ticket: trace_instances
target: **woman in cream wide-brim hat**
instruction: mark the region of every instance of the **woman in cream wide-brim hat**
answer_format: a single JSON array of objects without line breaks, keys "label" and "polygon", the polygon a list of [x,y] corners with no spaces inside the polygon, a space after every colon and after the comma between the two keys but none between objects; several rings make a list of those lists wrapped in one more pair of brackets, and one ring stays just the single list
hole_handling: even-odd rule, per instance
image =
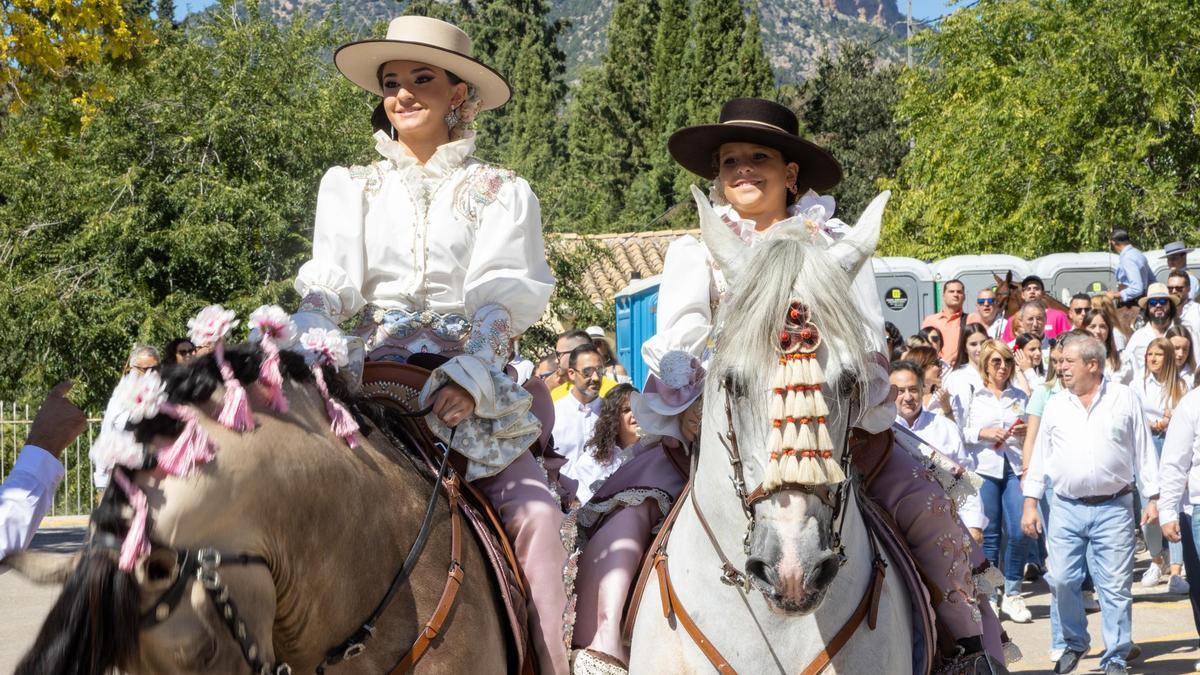
[{"label": "woman in cream wide-brim hat", "polygon": [[548,396],[540,379],[532,379],[523,389],[504,373],[514,339],[542,316],[555,283],[545,259],[539,204],[527,182],[508,170],[474,159],[475,133],[468,128],[477,113],[504,105],[512,93],[504,77],[474,57],[470,38],[454,25],[428,17],[406,16],[391,20],[386,37],[349,43],[336,50],[334,63],[347,80],[382,99],[371,117],[379,159],[368,166],[332,167],[322,179],[318,197],[312,259],[299,270],[295,286],[304,299],[295,319],[301,332],[311,327],[331,329],[354,316],[360,318],[351,349],[351,372],[361,371],[363,359],[410,362],[434,369],[420,404],[432,403],[429,425],[443,439],[454,426],[468,463],[465,478],[475,482],[497,508],[530,586],[529,609],[534,646],[542,673],[564,673],[568,667],[561,626],[566,600],[561,571],[567,557],[558,536],[562,516],[559,504],[528,448],[539,437],[540,423],[533,413],[533,396]]}]

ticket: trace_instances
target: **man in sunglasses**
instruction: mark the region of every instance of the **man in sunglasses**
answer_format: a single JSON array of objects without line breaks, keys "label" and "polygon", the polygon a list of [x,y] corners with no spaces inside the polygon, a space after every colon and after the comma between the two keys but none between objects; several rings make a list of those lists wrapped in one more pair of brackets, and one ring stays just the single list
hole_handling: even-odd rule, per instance
[{"label": "man in sunglasses", "polygon": [[1144,310],[1146,323],[1131,335],[1122,354],[1122,358],[1129,361],[1133,375],[1134,381],[1141,379],[1145,371],[1145,353],[1151,341],[1163,336],[1177,317],[1179,299],[1169,292],[1167,285],[1162,283],[1151,283],[1147,293],[1137,302]]},{"label": "man in sunglasses", "polygon": [[1188,277],[1191,294],[1188,299],[1197,300],[1200,293],[1200,281],[1188,270],[1187,255],[1193,250],[1180,241],[1174,241],[1164,245],[1163,252],[1168,268],[1172,270],[1182,270]]},{"label": "man in sunglasses", "polygon": [[[569,366],[568,359],[573,350],[580,346],[587,344],[592,344],[592,337],[583,330],[574,329],[562,332],[557,338],[555,348],[558,361],[557,386],[551,388],[551,398],[556,402],[566,398],[572,387],[572,383],[568,373]],[[618,384],[612,378],[602,377],[599,395],[602,396]]]},{"label": "man in sunglasses", "polygon": [[1182,268],[1177,268],[1170,272],[1166,282],[1169,293],[1177,299],[1176,314],[1180,321],[1190,334],[1194,352],[1200,344],[1200,305],[1192,299],[1191,275]]},{"label": "man in sunglasses", "polygon": [[976,310],[967,317],[967,324],[976,323],[984,326],[987,330],[988,336],[994,339],[1001,339],[1005,323],[997,303],[995,291],[993,288],[986,288],[978,292],[976,300]]},{"label": "man in sunglasses", "polygon": [[603,359],[599,351],[590,341],[575,348],[568,355],[567,377],[571,387],[568,394],[554,402],[555,418],[553,437],[556,451],[570,463],[582,452],[587,441],[591,436],[601,408],[600,392],[603,375]]},{"label": "man in sunglasses", "polygon": [[1084,329],[1083,325],[1084,319],[1087,313],[1091,308],[1091,297],[1085,293],[1078,293],[1072,296],[1070,303],[1068,307],[1069,312],[1068,316],[1073,329]]}]

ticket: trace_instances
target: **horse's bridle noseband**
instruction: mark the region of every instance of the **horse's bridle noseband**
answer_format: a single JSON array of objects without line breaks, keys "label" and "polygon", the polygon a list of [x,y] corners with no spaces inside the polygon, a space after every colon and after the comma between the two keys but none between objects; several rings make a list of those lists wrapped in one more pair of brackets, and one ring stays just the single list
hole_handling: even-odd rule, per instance
[{"label": "horse's bridle noseband", "polygon": [[[831,522],[835,520],[839,523],[831,533],[831,548],[838,557],[839,566],[846,562],[842,537],[849,491],[846,487],[848,479],[837,484],[836,490],[826,484],[815,485],[787,483],[767,492],[761,483],[751,491],[747,492],[742,459],[735,429],[733,408],[731,398],[735,393],[731,378],[727,376],[719,385],[723,399],[726,418],[726,431],[718,436],[726,450],[729,463],[733,473],[731,481],[747,521],[747,528],[743,540],[743,552],[748,555],[755,522],[754,508],[757,503],[778,492],[795,491],[814,496],[823,504],[832,509]],[[748,592],[750,585],[749,576],[732,564],[724,553],[699,504],[697,495],[693,490],[690,495],[690,501],[701,525],[709,539],[722,563],[721,581],[726,584],[741,587]],[[849,434],[846,435],[840,460],[845,470],[849,463]],[[698,464],[698,448],[693,447],[691,454],[691,472],[694,479]]]}]

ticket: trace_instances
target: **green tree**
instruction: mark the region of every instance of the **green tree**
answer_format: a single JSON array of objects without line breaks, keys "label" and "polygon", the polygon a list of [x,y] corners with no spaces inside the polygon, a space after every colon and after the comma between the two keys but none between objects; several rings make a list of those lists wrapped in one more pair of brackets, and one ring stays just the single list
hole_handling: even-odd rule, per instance
[{"label": "green tree", "polygon": [[1031,256],[1057,251],[1101,248],[1111,227],[1126,227],[1146,248],[1173,238],[1193,238],[1200,183],[1200,123],[1195,112],[1200,104],[1200,6],[1166,0],[1113,0],[1099,4],[1066,0],[985,1],[949,16],[938,31],[921,36],[926,62],[903,77],[904,91],[897,109],[905,138],[913,144],[894,183],[899,197],[890,212],[884,239],[888,251],[925,257],[998,251]]},{"label": "green tree", "polygon": [[655,195],[648,195],[653,201],[647,203],[631,198],[631,187],[650,167],[650,138],[645,131],[651,126],[651,63],[644,57],[646,44],[652,40],[656,30],[658,6],[654,0],[616,0],[608,33],[608,47],[600,66],[585,70],[570,106],[567,125],[567,172],[570,188],[558,195],[564,206],[561,224],[576,232],[592,232],[627,228],[646,222],[655,215],[659,206]]},{"label": "green tree", "polygon": [[644,132],[649,152],[649,169],[631,189],[639,201],[651,208],[656,219],[678,200],[676,184],[684,184],[685,171],[675,163],[667,151],[668,139],[673,132],[686,125],[688,120],[687,98],[689,77],[686,67],[687,61],[680,58],[687,52],[691,29],[690,0],[659,0],[659,20],[650,56],[653,67],[650,85],[649,115]]},{"label": "green tree", "polygon": [[701,124],[714,122],[723,103],[731,98],[748,96],[769,97],[773,95],[773,78],[763,50],[756,12],[751,13],[753,30],[748,25],[745,9],[740,0],[695,0],[692,10],[692,23],[694,28],[686,57],[688,85],[687,95],[689,124]]},{"label": "green tree", "polygon": [[838,199],[838,214],[845,220],[856,218],[877,193],[881,179],[894,178],[907,148],[896,127],[894,113],[899,94],[900,65],[881,65],[871,46],[863,43],[842,43],[833,54],[825,54],[818,58],[815,75],[802,84],[795,99],[785,101],[795,109],[812,140],[830,151],[843,167],[844,179],[831,193]]}]

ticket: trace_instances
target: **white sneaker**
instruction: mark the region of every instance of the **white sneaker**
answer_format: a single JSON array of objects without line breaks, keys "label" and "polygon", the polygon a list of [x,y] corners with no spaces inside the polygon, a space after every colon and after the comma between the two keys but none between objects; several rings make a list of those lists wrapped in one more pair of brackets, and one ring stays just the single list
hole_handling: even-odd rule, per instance
[{"label": "white sneaker", "polygon": [[1057,662],[1061,658],[1065,651],[1065,648],[1056,648],[1049,651],[1049,660],[1052,662]]},{"label": "white sneaker", "polygon": [[1002,613],[1008,616],[1009,619],[1016,623],[1027,623],[1031,622],[1032,618],[1031,612],[1027,609],[1023,600],[1020,596],[1011,596],[1005,595],[1001,602],[1000,608]]},{"label": "white sneaker", "polygon": [[1188,594],[1190,590],[1190,586],[1188,581],[1179,575],[1172,575],[1168,582],[1168,592],[1172,594]]},{"label": "white sneaker", "polygon": [[1100,605],[1097,599],[1094,591],[1084,591],[1082,594],[1082,601],[1085,611],[1097,611],[1101,609]]},{"label": "white sneaker", "polygon": [[1162,567],[1152,561],[1140,580],[1140,585],[1145,588],[1153,588],[1160,582],[1163,575]]}]

